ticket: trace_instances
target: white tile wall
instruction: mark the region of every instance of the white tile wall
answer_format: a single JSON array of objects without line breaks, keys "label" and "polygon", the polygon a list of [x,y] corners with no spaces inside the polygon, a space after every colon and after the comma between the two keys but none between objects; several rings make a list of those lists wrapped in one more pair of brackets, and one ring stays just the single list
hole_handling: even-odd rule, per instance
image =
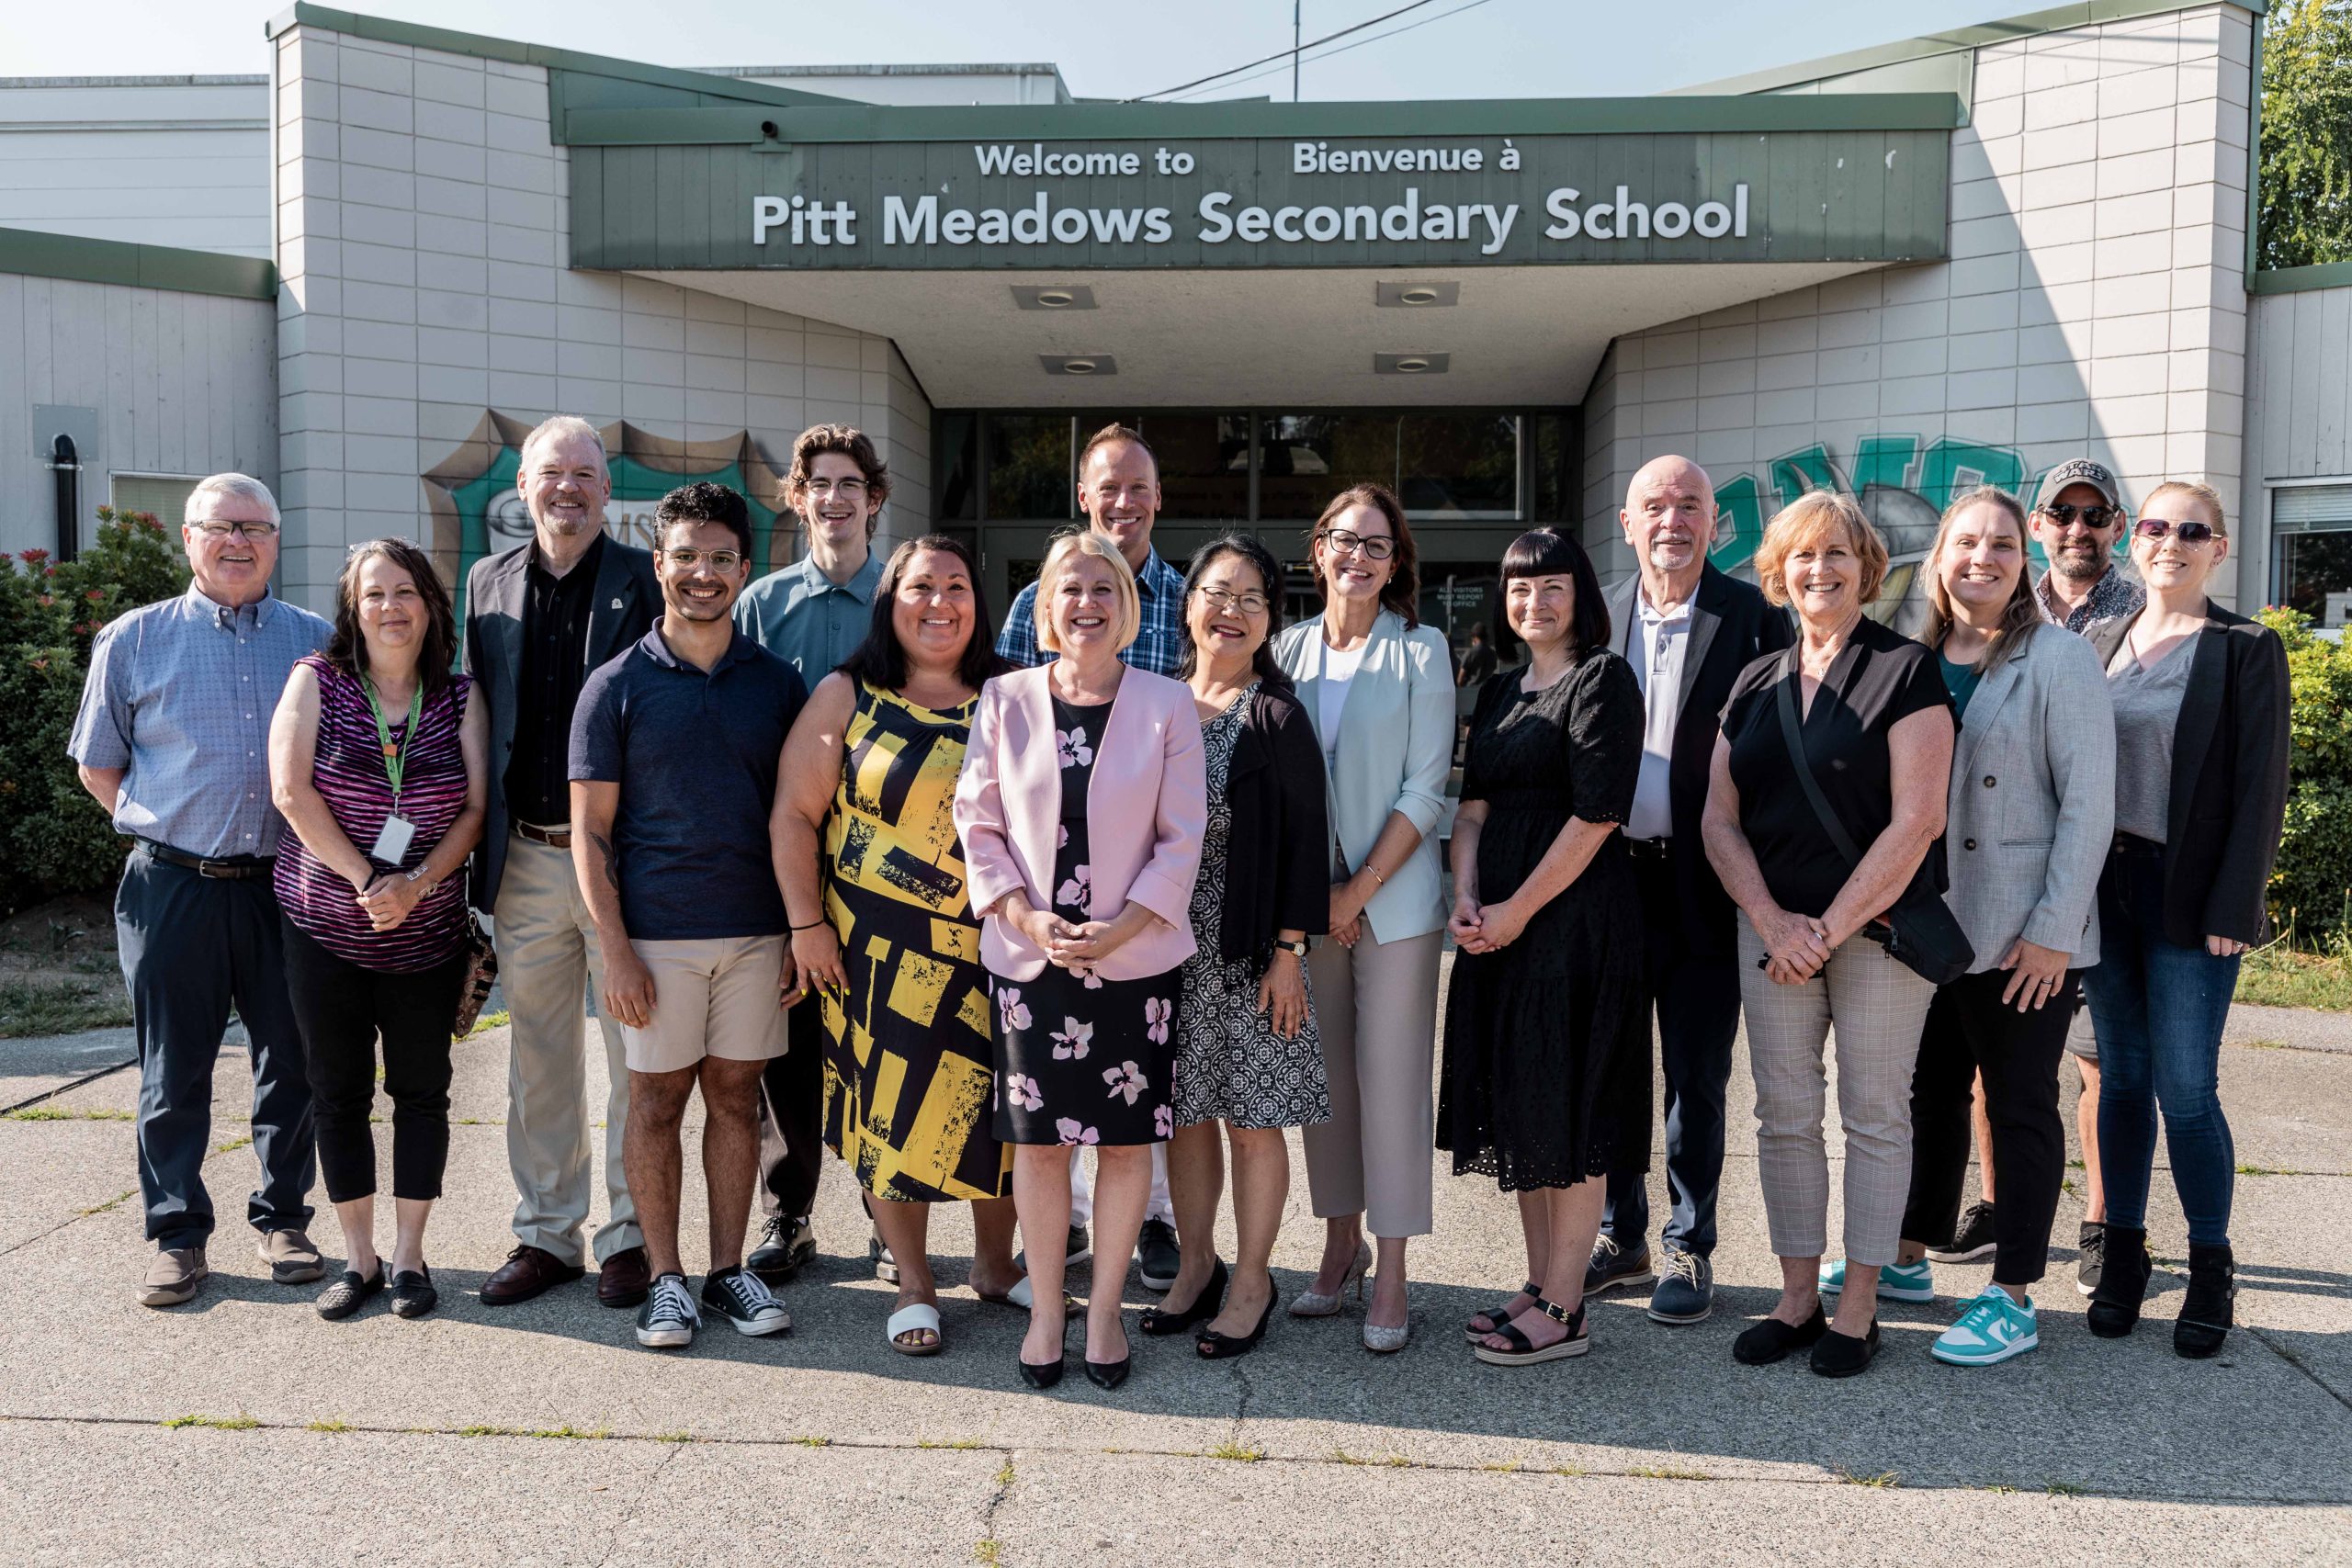
[{"label": "white tile wall", "polygon": [[432,522],[424,474],[475,435],[486,407],[526,424],[554,412],[576,413],[604,427],[624,421],[666,440],[716,440],[747,431],[777,468],[787,465],[793,436],[820,420],[855,423],[874,435],[894,474],[885,529],[895,537],[922,533],[930,524],[930,406],[888,340],[639,277],[569,270],[565,151],[550,143],[543,69],[363,39],[303,24],[277,39],[280,415],[288,515],[287,581],[289,594],[322,609],[348,544],[389,532],[429,539]]}]

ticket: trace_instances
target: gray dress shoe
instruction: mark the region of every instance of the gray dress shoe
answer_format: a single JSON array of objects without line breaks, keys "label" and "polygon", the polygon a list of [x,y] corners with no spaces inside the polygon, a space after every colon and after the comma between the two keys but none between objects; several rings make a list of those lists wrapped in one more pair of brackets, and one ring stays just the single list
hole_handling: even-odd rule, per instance
[{"label": "gray dress shoe", "polygon": [[155,1255],[142,1279],[137,1294],[140,1303],[151,1307],[165,1307],[182,1304],[193,1298],[209,1273],[204,1248],[200,1247],[162,1249]]},{"label": "gray dress shoe", "polygon": [[321,1254],[303,1231],[297,1229],[278,1229],[261,1234],[256,1246],[257,1258],[270,1268],[273,1282],[282,1285],[302,1284],[321,1280],[326,1269]]}]

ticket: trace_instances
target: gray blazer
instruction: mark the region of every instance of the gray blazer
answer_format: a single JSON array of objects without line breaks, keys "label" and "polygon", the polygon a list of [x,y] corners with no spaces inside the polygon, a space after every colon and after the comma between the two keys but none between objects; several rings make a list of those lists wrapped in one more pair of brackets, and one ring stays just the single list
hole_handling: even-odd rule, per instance
[{"label": "gray blazer", "polygon": [[[483,912],[492,911],[503,867],[509,827],[504,788],[516,728],[517,689],[521,674],[523,626],[532,543],[478,560],[468,576],[462,664],[488,702],[489,728],[487,809],[482,840],[473,857],[472,903]],[[582,649],[584,670],[592,671],[640,640],[661,614],[662,601],[650,552],[608,536],[599,562],[586,646]]]},{"label": "gray blazer", "polygon": [[2057,626],[2036,626],[2010,658],[1985,676],[1968,705],[1955,747],[1945,841],[1950,863],[1949,903],[1975,950],[1974,973],[1996,968],[2018,938],[2070,954],[2072,968],[2098,963],[2097,887],[2112,839],[2115,799],[2115,735],[2110,700],[2099,659],[2086,640]]},{"label": "gray blazer", "polygon": [[[1444,818],[1456,726],[1453,665],[1443,637],[1427,626],[1408,630],[1401,616],[1385,608],[1378,614],[1345,695],[1334,762],[1326,772],[1334,858],[1351,871],[1363,865],[1392,812],[1403,813],[1423,834],[1408,861],[1387,878],[1365,907],[1364,917],[1374,940],[1385,943],[1434,932],[1444,926],[1442,883],[1435,830]],[[1276,642],[1275,660],[1294,682],[1302,706],[1320,742],[1321,680],[1314,677],[1323,625],[1318,617],[1287,628]]]}]

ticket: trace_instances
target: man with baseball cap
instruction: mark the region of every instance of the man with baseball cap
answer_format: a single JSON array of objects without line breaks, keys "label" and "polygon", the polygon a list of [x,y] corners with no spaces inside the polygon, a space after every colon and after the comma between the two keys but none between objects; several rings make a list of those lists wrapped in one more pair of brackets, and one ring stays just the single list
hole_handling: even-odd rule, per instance
[{"label": "man with baseball cap", "polygon": [[2131,523],[2113,473],[2107,467],[2085,457],[2057,464],[2041,479],[2031,516],[2033,537],[2042,547],[2051,568],[2037,583],[2037,599],[2045,620],[2080,634],[2104,621],[2136,614],[2145,603],[2144,590],[2120,569],[2114,547]]}]

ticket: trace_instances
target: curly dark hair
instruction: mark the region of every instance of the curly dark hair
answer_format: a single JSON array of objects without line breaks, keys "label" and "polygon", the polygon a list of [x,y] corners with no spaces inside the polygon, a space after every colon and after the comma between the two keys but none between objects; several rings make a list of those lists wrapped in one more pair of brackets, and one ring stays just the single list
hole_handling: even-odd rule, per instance
[{"label": "curly dark hair", "polygon": [[699,480],[673,489],[658,501],[655,513],[655,538],[658,550],[667,527],[676,522],[726,525],[735,536],[746,560],[750,560],[753,549],[752,527],[746,498],[730,487],[710,480]]},{"label": "curly dark hair", "polygon": [[458,637],[452,598],[428,554],[413,542],[402,537],[381,537],[353,547],[338,578],[332,634],[325,654],[331,663],[356,681],[363,677],[368,668],[366,640],[359,626],[357,599],[359,576],[368,559],[383,557],[409,572],[426,610],[426,627],[417,666],[424,693],[430,696],[450,682],[458,651]]},{"label": "curly dark hair", "polygon": [[829,453],[847,457],[857,465],[867,487],[873,508],[865,521],[865,534],[870,540],[876,528],[882,504],[887,501],[890,488],[888,469],[871,438],[862,431],[847,424],[823,423],[809,427],[795,439],[786,486],[786,495],[795,509],[796,519],[805,527],[797,507],[812,477],[815,458]]}]

